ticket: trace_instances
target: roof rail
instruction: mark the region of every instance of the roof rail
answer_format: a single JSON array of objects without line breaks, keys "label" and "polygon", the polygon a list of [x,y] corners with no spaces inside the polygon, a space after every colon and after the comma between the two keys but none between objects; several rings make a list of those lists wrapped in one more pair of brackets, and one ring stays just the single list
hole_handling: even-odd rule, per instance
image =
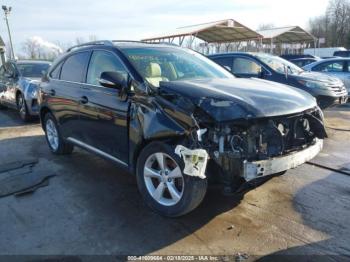
[{"label": "roof rail", "polygon": [[144,41],[128,40],[97,40],[99,41],[94,41],[81,44],[77,45],[75,45],[67,49],[67,52],[69,52],[76,48],[88,46],[101,45],[110,46],[114,46],[113,42],[114,43],[134,43],[153,44],[160,44],[174,46],[178,46],[178,45],[173,43],[167,42],[148,42]]},{"label": "roof rail", "polygon": [[135,43],[152,44],[160,44],[174,46],[180,46],[174,43],[162,41],[160,42],[154,42],[144,41],[140,40],[142,41],[132,40],[112,40],[113,43]]},{"label": "roof rail", "polygon": [[132,43],[144,43],[146,42],[135,40],[112,40],[113,43],[129,43],[127,42]]},{"label": "roof rail", "polygon": [[87,46],[101,45],[112,46],[113,46],[113,42],[108,40],[97,40],[99,41],[94,41],[81,44],[76,45],[71,47],[67,49],[67,52],[69,52],[76,48]]}]

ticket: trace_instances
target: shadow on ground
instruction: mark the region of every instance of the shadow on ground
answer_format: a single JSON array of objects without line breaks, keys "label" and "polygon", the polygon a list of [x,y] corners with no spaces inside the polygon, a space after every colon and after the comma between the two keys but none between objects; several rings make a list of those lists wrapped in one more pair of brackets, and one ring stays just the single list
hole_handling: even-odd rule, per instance
[{"label": "shadow on ground", "polygon": [[39,124],[39,119],[38,117],[34,117],[31,121],[27,122],[22,121],[17,111],[7,108],[1,108],[0,111],[1,112],[0,119],[0,128],[5,128],[23,126],[28,126],[30,125]]},{"label": "shadow on ground", "polygon": [[[16,254],[121,254],[147,254],[157,251],[189,236],[220,214],[233,209],[239,204],[245,193],[255,186],[264,183],[266,179],[260,181],[253,185],[247,185],[241,188],[241,192],[231,197],[225,197],[221,195],[218,188],[214,187],[209,188],[208,193],[201,205],[191,213],[183,217],[175,219],[164,218],[153,212],[144,204],[138,192],[134,176],[122,171],[118,167],[111,163],[78,149],[70,156],[53,156],[48,150],[44,136],[37,136],[0,140],[0,148],[7,148],[20,144],[22,149],[9,149],[7,153],[0,151],[0,159],[9,158],[19,160],[31,155],[40,158],[35,170],[45,170],[56,173],[57,177],[51,178],[49,186],[38,190],[32,195],[21,198],[9,197],[0,199],[0,209],[5,211],[0,213],[0,245],[2,254],[10,254],[16,250]],[[194,236],[194,240],[203,245],[203,250],[194,249],[192,253],[199,254],[204,250],[211,249]]]}]

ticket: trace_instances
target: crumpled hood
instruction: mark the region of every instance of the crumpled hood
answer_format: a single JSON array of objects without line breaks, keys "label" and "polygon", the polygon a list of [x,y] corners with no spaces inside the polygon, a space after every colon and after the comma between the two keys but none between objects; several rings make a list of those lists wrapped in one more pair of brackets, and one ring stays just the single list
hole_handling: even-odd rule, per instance
[{"label": "crumpled hood", "polygon": [[303,91],[292,87],[274,82],[258,79],[226,78],[224,79],[208,79],[164,82],[160,82],[160,94],[176,94],[183,98],[187,98],[189,103],[192,103],[199,107],[207,113],[217,121],[225,121],[237,119],[243,119],[269,117],[298,113],[313,108],[317,106],[315,98]]},{"label": "crumpled hood", "polygon": [[339,78],[322,73],[314,72],[309,72],[305,71],[298,75],[289,75],[297,79],[304,80],[319,81],[317,82],[332,83],[332,84],[339,83],[341,86],[342,82]]}]

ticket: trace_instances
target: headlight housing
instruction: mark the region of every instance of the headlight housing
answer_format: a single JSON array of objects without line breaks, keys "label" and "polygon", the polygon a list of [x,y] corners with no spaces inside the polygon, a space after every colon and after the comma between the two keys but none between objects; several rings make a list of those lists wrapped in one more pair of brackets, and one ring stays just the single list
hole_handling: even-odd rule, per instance
[{"label": "headlight housing", "polygon": [[38,86],[35,84],[30,83],[28,86],[28,93],[31,98],[37,98],[38,92]]},{"label": "headlight housing", "polygon": [[314,90],[314,88],[319,89],[330,90],[330,88],[323,82],[307,80],[298,80],[298,82],[304,86],[309,88],[313,88]]}]

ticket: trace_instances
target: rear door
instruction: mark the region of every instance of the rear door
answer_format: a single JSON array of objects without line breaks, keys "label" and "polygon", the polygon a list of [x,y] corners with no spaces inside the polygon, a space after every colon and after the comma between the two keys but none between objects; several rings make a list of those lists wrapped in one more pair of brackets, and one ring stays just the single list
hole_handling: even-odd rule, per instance
[{"label": "rear door", "polygon": [[79,123],[79,105],[82,95],[82,84],[85,79],[88,62],[92,51],[84,51],[80,52],[74,53],[68,57],[51,72],[50,77],[50,83],[42,88],[47,97],[47,101],[61,128],[60,129],[64,137],[70,137],[75,138],[79,137],[81,131],[78,125]]},{"label": "rear door", "polygon": [[83,89],[83,97],[80,106],[80,120],[79,126],[82,131],[80,134],[80,141],[92,147],[110,155],[125,163],[128,163],[128,120],[129,100],[125,97],[121,97],[117,89],[107,88],[100,85],[99,80],[102,72],[111,71],[117,71],[123,74],[128,75],[126,68],[116,54],[112,52],[103,50],[95,50],[92,54],[87,73],[86,84]]}]

